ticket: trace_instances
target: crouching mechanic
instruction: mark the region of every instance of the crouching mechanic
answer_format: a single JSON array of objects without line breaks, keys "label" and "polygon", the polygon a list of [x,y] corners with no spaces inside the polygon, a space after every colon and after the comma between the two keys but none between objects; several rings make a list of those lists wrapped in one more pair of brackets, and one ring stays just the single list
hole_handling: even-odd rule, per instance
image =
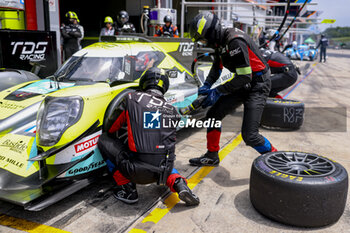
[{"label": "crouching mechanic", "polygon": [[[207,111],[206,119],[222,120],[228,114],[243,103],[244,107],[244,113],[242,127],[242,135],[243,139],[247,145],[251,146],[261,154],[276,150],[266,138],[259,134],[259,126],[266,99],[270,91],[270,71],[257,46],[245,32],[235,28],[231,28],[223,29],[217,16],[210,12],[203,12],[196,16],[192,21],[190,25],[190,34],[193,41],[198,41],[215,49],[216,55],[213,64],[204,84],[198,91],[198,95],[207,95],[203,102],[202,107],[213,106]],[[202,156],[198,158],[193,158],[189,160],[191,165],[202,166],[217,166],[220,161],[218,156],[221,128],[207,128],[207,147],[208,151]],[[211,89],[211,87],[217,80],[220,76],[223,66],[235,74],[224,83],[215,88]]]},{"label": "crouching mechanic", "polygon": [[[161,185],[166,184],[172,192],[177,192],[180,199],[188,205],[199,205],[199,198],[191,192],[187,185],[186,179],[180,175],[174,167],[175,155],[176,128],[166,128],[161,126],[160,119],[165,118],[172,121],[178,120],[177,111],[173,106],[166,102],[163,95],[168,90],[169,84],[169,80],[167,75],[164,70],[153,67],[144,72],[140,79],[139,86],[141,90],[128,94],[112,115],[118,117],[111,126],[108,132],[101,135],[98,144],[98,146],[117,185],[114,191],[115,198],[129,204],[134,203],[138,201],[138,195],[135,184],[147,184],[156,182]],[[123,144],[120,139],[110,137],[114,134],[121,128],[124,123],[127,123],[128,135],[128,146]]]},{"label": "crouching mechanic", "polygon": [[283,90],[293,85],[297,81],[298,77],[298,72],[296,68],[290,59],[280,52],[267,50],[265,49],[260,49],[266,62],[267,62],[270,67],[271,73],[270,80],[271,78],[271,89],[269,97],[282,98],[278,93]]}]

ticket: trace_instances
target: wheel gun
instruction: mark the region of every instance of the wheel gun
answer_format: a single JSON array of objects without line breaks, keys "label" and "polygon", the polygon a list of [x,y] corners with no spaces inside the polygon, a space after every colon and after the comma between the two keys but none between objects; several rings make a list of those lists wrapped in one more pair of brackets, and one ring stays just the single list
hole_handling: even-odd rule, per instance
[{"label": "wheel gun", "polygon": [[180,108],[179,111],[181,115],[187,115],[191,113],[193,111],[199,108],[202,104],[205,99],[206,99],[207,95],[200,95],[192,102],[193,103],[187,106],[188,107]]}]

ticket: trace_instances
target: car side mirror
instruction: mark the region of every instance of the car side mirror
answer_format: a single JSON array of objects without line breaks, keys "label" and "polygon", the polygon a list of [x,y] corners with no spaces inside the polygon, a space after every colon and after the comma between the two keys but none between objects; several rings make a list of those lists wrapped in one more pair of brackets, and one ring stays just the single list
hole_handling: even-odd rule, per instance
[{"label": "car side mirror", "polygon": [[169,70],[168,72],[167,70],[168,77],[171,78],[177,78],[178,74],[179,73],[175,70]]}]

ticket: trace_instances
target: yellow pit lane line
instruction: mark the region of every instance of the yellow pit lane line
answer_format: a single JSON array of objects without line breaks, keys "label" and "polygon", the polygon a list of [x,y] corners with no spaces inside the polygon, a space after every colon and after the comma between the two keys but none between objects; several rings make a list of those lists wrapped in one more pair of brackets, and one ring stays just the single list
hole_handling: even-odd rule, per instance
[{"label": "yellow pit lane line", "polygon": [[[129,231],[129,233],[138,233],[147,232],[147,231],[140,229],[144,223],[152,222],[156,225],[180,200],[178,197],[177,193],[173,193],[164,200],[165,208],[156,208],[143,219],[141,223],[137,224],[139,228],[134,228]],[[201,167],[188,181],[188,186],[191,190],[216,167],[207,167]],[[240,133],[236,138],[234,138],[232,142],[224,147],[219,153],[220,162],[232,151],[242,142],[242,137]]]},{"label": "yellow pit lane line", "polygon": [[44,225],[37,223],[14,217],[2,214],[0,214],[0,225],[6,226],[15,229],[31,233],[68,233],[68,231],[66,231],[49,226]]}]

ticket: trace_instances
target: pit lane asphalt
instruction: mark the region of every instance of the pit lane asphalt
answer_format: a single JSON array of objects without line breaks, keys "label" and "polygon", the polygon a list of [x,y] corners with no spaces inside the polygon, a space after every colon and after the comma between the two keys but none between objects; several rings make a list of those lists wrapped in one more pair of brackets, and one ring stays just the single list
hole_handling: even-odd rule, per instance
[{"label": "pit lane asphalt", "polygon": [[[186,207],[183,203],[178,203],[162,218],[156,224],[150,221],[142,223],[143,217],[147,215],[147,210],[157,207],[161,209],[167,208],[161,202],[157,202],[167,189],[156,185],[138,186],[139,202],[134,205],[127,205],[115,200],[110,189],[112,185],[108,179],[102,180],[39,212],[24,211],[21,207],[4,202],[0,202],[0,213],[33,222],[72,232],[120,232],[138,229],[150,232],[296,232],[300,231],[331,232],[350,232],[350,206],[348,201],[343,215],[338,222],[330,226],[319,229],[307,229],[291,227],[274,222],[262,216],[254,210],[249,200],[249,183],[250,167],[257,154],[254,150],[246,146],[242,142],[230,152],[217,168],[215,168],[194,188],[194,192],[201,198],[201,204],[197,207]],[[298,62],[304,75],[299,76],[304,81],[289,94],[288,98],[303,101],[307,109],[311,109],[301,130],[284,132],[261,129],[262,134],[268,138],[279,150],[295,150],[315,153],[329,157],[337,161],[350,171],[349,125],[350,85],[350,70],[349,61],[350,51],[344,50],[329,50],[327,63],[307,62]],[[176,167],[185,177],[191,174],[197,169],[188,165],[188,159],[197,156],[205,152],[205,130],[183,130],[178,133],[178,141],[176,151],[177,156]],[[239,108],[235,113],[227,117],[223,122],[224,130],[221,141],[222,147],[238,136],[241,122],[242,108]],[[321,107],[339,109],[338,118],[334,121],[325,120],[320,117],[316,118],[322,111]],[[0,226],[0,232],[19,232],[15,226],[10,227]],[[314,69],[307,78],[303,76]],[[26,231],[40,232],[33,228]]]}]

